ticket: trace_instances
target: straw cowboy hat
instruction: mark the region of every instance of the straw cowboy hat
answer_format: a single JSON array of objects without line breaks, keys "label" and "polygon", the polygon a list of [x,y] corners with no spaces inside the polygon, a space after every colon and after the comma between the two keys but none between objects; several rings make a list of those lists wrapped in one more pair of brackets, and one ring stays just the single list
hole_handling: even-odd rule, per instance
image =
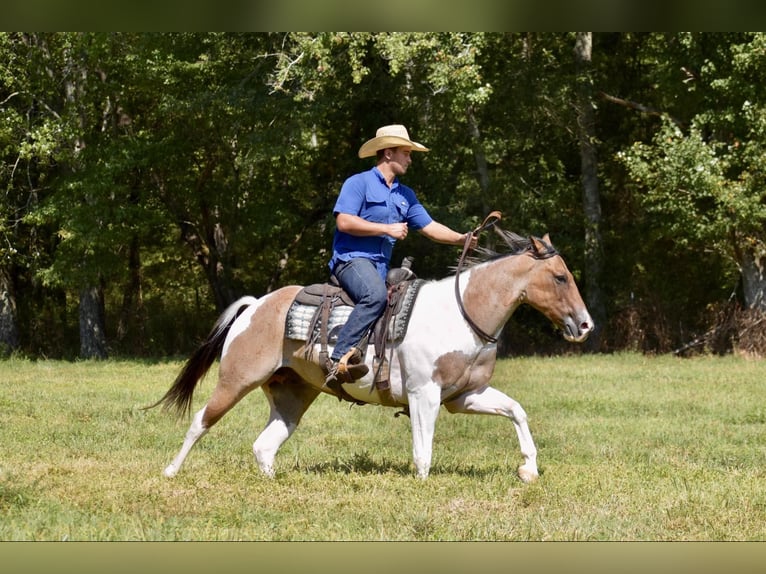
[{"label": "straw cowboy hat", "polygon": [[360,158],[364,158],[374,156],[379,150],[403,146],[404,147],[409,147],[414,151],[426,152],[430,150],[419,143],[410,140],[406,128],[402,125],[392,125],[384,126],[378,129],[375,137],[364,143],[360,148],[358,154]]}]

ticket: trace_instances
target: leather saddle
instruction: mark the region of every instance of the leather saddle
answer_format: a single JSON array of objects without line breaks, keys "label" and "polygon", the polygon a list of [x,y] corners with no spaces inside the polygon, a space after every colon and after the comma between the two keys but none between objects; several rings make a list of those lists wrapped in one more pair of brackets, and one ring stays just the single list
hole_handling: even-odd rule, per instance
[{"label": "leather saddle", "polygon": [[[376,388],[380,391],[389,390],[389,361],[386,357],[387,342],[400,339],[404,336],[411,309],[418,291],[424,281],[417,278],[410,267],[412,259],[408,257],[404,260],[402,267],[389,270],[386,279],[388,291],[388,302],[385,310],[373,325],[368,334],[358,345],[363,363],[369,344],[374,345],[373,371]],[[355,303],[340,286],[333,275],[329,282],[309,285],[305,287],[296,295],[287,317],[288,325],[299,310],[305,312],[307,307],[312,309],[305,338],[304,355],[307,360],[313,360],[314,346],[319,343],[320,349],[318,359],[320,365],[326,364],[329,357],[327,347],[333,335],[343,324],[332,325],[331,317],[345,306],[349,314]],[[298,337],[303,338],[302,333]]]}]

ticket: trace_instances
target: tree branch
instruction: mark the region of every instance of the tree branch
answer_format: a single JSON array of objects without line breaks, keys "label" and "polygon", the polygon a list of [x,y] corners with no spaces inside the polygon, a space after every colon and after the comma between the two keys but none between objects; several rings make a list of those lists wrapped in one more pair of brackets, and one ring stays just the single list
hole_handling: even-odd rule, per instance
[{"label": "tree branch", "polygon": [[658,109],[635,102],[607,94],[604,92],[599,92],[600,96],[607,101],[613,103],[651,115],[663,117],[667,117],[679,127],[683,127],[683,123],[679,120]]}]

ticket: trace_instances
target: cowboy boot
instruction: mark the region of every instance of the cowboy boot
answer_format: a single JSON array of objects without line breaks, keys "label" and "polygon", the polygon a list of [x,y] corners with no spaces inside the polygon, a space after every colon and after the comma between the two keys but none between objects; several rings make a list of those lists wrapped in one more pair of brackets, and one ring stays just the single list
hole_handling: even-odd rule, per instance
[{"label": "cowboy boot", "polygon": [[351,383],[355,380],[359,379],[366,375],[369,369],[361,360],[361,353],[357,348],[353,348],[344,355],[340,360],[336,361],[329,360],[325,365],[326,377],[323,387],[331,390],[340,398],[345,392],[342,388],[342,384],[347,383]]}]

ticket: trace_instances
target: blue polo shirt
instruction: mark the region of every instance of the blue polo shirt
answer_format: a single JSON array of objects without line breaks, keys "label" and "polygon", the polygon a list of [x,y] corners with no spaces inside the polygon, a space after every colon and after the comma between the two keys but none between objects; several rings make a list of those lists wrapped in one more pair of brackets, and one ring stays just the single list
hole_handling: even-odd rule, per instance
[{"label": "blue polo shirt", "polygon": [[[335,216],[341,213],[356,215],[368,221],[380,223],[396,223],[407,222],[409,230],[419,230],[434,221],[418,200],[413,190],[395,179],[391,188],[388,187],[382,174],[376,166],[367,171],[356,174],[348,178],[343,185],[333,211]],[[358,237],[340,231],[336,229],[333,242],[333,255],[329,263],[331,273],[339,262],[361,257],[369,259],[375,263],[378,270],[384,278],[387,271],[396,239],[386,236]]]}]

